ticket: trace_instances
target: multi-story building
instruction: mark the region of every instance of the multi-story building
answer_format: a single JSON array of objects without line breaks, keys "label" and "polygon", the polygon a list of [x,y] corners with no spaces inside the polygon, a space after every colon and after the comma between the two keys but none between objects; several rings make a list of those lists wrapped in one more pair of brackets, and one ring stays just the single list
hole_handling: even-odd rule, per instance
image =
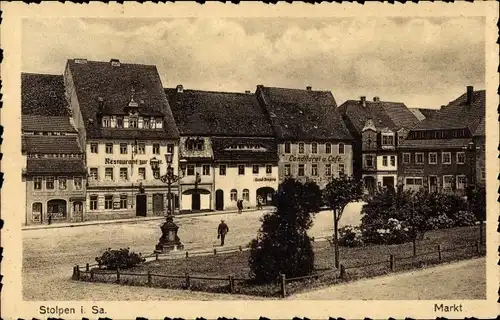
[{"label": "multi-story building", "polygon": [[[86,211],[89,219],[158,215],[163,215],[168,195],[173,200],[174,206],[178,204],[178,185],[172,185],[170,196],[167,191],[167,185],[157,179],[166,172],[167,167],[165,154],[172,154],[174,172],[178,171],[178,144],[179,134],[155,66],[134,64],[125,64],[116,59],[106,62],[88,61],[84,59],[70,59],[67,63],[64,75],[66,94],[79,135],[81,144],[85,149],[85,157],[88,173]],[[153,171],[150,165],[151,159],[160,160],[160,169]]]},{"label": "multi-story building", "polygon": [[83,221],[85,210],[85,195],[86,173],[83,157],[83,152],[78,139],[77,131],[70,117],[68,106],[64,100],[63,76],[22,73],[21,77],[22,131],[22,142],[21,151],[26,161],[26,166],[23,171],[23,178],[26,188],[26,215],[24,224],[47,223],[50,215],[51,221]]},{"label": "multi-story building", "polygon": [[270,87],[259,85],[256,92],[257,99],[272,124],[277,140],[279,157],[279,182],[283,181],[287,177],[294,177],[300,180],[310,179],[316,182],[320,187],[324,187],[330,177],[337,176],[341,173],[352,176],[352,138],[345,126],[340,116],[336,111],[336,103],[331,91],[317,91],[308,86],[305,90]]},{"label": "multi-story building", "polygon": [[186,175],[180,182],[182,210],[223,210],[236,208],[238,200],[243,200],[244,207],[253,207],[257,205],[257,197],[261,196],[264,201],[270,200],[272,194],[278,187],[277,151],[272,129],[253,94],[249,92],[241,93],[216,92],[184,89],[180,84],[179,87],[165,90],[181,135],[181,159],[187,168]]},{"label": "multi-story building", "polygon": [[407,189],[415,189],[424,188],[432,192],[439,192],[454,193],[460,195],[465,195],[467,186],[473,186],[477,182],[484,182],[484,159],[485,147],[484,143],[485,91],[474,91],[472,86],[468,86],[466,93],[442,108],[434,116],[423,121],[409,132],[408,136],[400,147],[398,156],[400,164],[398,171],[399,182]]},{"label": "multi-story building", "polygon": [[372,194],[379,186],[394,187],[397,182],[397,172],[398,168],[397,149],[407,135],[409,130],[419,122],[416,116],[402,103],[380,101],[380,97],[374,97],[373,101],[368,101],[364,96],[359,100],[348,100],[339,107],[339,111],[351,134],[355,138],[354,149],[354,157],[355,177],[363,181],[366,193]]}]

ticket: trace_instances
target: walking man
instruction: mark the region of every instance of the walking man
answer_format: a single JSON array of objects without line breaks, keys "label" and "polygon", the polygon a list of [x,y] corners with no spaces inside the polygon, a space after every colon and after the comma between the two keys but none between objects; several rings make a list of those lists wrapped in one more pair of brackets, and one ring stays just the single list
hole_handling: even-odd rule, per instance
[{"label": "walking man", "polygon": [[227,225],[224,221],[225,220],[221,220],[221,222],[218,227],[218,240],[220,237],[221,242],[221,246],[224,246],[225,236],[228,233],[229,229]]}]

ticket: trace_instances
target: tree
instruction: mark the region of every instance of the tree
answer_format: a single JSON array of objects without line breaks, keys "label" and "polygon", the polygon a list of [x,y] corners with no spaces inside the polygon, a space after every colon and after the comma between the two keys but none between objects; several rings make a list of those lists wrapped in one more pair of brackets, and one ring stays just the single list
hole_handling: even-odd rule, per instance
[{"label": "tree", "polygon": [[486,219],[486,190],[484,185],[477,185],[475,189],[471,191],[471,195],[468,201],[469,201],[470,209],[474,214],[476,218],[480,223],[479,230],[480,228],[480,243],[483,244],[484,226],[484,222]]},{"label": "tree", "polygon": [[335,268],[340,268],[339,258],[338,231],[338,224],[345,208],[349,203],[360,200],[362,195],[361,183],[357,182],[351,177],[342,174],[339,178],[332,177],[329,181],[324,190],[324,198],[328,205],[329,209],[333,211],[334,219],[334,239],[335,261]]},{"label": "tree", "polygon": [[306,275],[312,272],[314,268],[314,253],[311,241],[306,231],[312,226],[314,213],[319,212],[322,194],[318,186],[313,182],[300,183],[291,177],[282,182],[274,196],[274,201],[276,208],[274,212],[266,214],[261,220],[262,224],[256,239],[250,241],[251,251],[249,259],[250,274],[257,283],[266,283],[278,280],[281,274],[285,274],[289,277],[294,277]]}]

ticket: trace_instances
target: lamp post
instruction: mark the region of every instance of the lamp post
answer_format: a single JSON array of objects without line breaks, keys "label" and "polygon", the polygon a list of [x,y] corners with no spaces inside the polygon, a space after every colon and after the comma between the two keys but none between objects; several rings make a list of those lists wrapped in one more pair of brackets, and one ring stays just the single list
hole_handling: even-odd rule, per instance
[{"label": "lamp post", "polygon": [[[172,165],[173,156],[172,153],[165,154],[165,159],[167,163],[167,171],[165,175],[159,175],[159,170],[160,160],[154,158],[150,159],[150,164],[154,178],[161,181],[167,185],[167,199],[166,222],[161,227],[162,234],[156,247],[156,252],[161,252],[180,249],[184,248],[177,235],[178,227],[173,221],[171,197],[171,186],[180,180],[184,175],[185,167],[181,165],[182,175],[175,175]],[[186,161],[181,160],[182,163]]]}]

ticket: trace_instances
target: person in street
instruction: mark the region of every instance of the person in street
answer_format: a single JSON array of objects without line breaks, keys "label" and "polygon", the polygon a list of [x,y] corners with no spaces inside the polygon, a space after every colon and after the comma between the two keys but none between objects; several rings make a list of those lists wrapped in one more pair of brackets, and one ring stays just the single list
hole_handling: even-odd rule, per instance
[{"label": "person in street", "polygon": [[224,221],[225,220],[221,220],[221,222],[218,227],[218,239],[222,240],[221,241],[221,246],[224,246],[225,237],[229,230],[228,226],[227,225]]},{"label": "person in street", "polygon": [[243,202],[240,198],[240,201],[239,199],[237,203],[238,213],[241,214],[242,212],[243,206],[242,202]]},{"label": "person in street", "polygon": [[257,198],[257,209],[260,210],[262,209],[262,203],[263,201],[261,196],[259,195]]},{"label": "person in street", "polygon": [[49,213],[48,216],[48,225],[51,225],[52,219],[52,213]]}]

